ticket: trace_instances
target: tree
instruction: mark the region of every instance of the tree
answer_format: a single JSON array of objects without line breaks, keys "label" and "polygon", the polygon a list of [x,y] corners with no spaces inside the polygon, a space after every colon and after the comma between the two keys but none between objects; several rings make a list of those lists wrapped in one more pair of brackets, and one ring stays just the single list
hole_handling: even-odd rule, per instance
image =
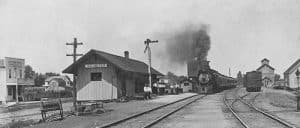
[{"label": "tree", "polygon": [[179,82],[183,82],[181,81],[186,80],[188,79],[187,76],[184,76],[182,75],[178,77]]},{"label": "tree", "polygon": [[60,74],[58,73],[51,72],[47,72],[44,74],[48,77],[55,76],[60,76]]},{"label": "tree", "polygon": [[243,84],[243,76],[240,70],[237,75],[237,82],[239,85]]},{"label": "tree", "polygon": [[172,72],[168,72],[166,76],[168,76],[166,77],[170,79],[170,83],[173,84],[179,84],[181,80],[185,79],[187,77],[183,76],[179,76],[179,77],[173,73]]},{"label": "tree", "polygon": [[33,71],[32,67],[30,65],[26,65],[25,67],[24,74],[25,72],[24,77],[26,79],[33,79],[35,76],[35,71]]},{"label": "tree", "polygon": [[40,73],[36,73],[34,81],[35,82],[35,86],[40,86],[44,85],[46,77],[47,76]]},{"label": "tree", "polygon": [[280,77],[280,75],[279,74],[275,74],[274,81],[279,81]]},{"label": "tree", "polygon": [[243,77],[241,71],[239,71],[237,75],[237,79],[242,78]]}]

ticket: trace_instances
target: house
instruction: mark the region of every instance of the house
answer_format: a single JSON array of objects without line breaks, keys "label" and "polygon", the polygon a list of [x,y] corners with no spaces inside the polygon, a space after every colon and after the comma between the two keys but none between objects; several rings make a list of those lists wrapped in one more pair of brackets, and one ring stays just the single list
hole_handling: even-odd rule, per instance
[{"label": "house", "polygon": [[270,61],[268,59],[264,58],[265,59],[261,60],[261,66],[256,70],[262,73],[262,80],[265,87],[269,87],[273,86],[273,85],[275,81],[275,72],[274,74],[275,69],[271,66],[269,64]]},{"label": "house", "polygon": [[[127,51],[124,52],[124,57],[115,55],[101,51],[92,49],[74,63],[67,67],[63,72],[75,75],[76,77],[77,100],[81,101],[90,100],[105,100],[116,99],[125,96],[132,97],[139,93],[143,92],[143,88],[148,81],[148,65],[143,62],[133,59],[129,58],[129,52]],[[152,68],[151,69],[153,83],[157,81],[157,76],[162,76],[162,74],[156,70]]]},{"label": "house", "polygon": [[72,90],[71,81],[69,78],[70,77],[64,76],[50,76],[52,77],[48,77],[45,81],[45,84],[42,86],[46,87],[46,91],[62,91],[67,90],[71,91]]},{"label": "house", "polygon": [[180,88],[182,88],[182,92],[184,93],[185,92],[191,92],[193,89],[193,82],[190,80],[186,79],[186,80],[181,81]]},{"label": "house", "polygon": [[291,88],[296,88],[298,87],[298,83],[296,75],[296,71],[299,70],[300,72],[300,59],[299,59],[291,65],[284,73],[284,79],[286,82],[287,86],[289,86]]},{"label": "house", "polygon": [[25,61],[24,59],[8,57],[3,58],[5,59],[0,59],[0,101],[3,103],[5,103],[9,101],[16,101],[17,97],[19,97],[22,95],[24,88],[30,86],[34,86],[34,80],[32,79],[25,79],[25,74],[24,76],[25,70]]}]

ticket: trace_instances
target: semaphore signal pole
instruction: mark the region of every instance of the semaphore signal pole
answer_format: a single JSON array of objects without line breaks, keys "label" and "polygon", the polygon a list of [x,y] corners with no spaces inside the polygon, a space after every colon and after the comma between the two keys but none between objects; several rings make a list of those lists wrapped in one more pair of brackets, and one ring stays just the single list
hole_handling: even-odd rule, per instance
[{"label": "semaphore signal pole", "polygon": [[145,54],[147,50],[148,52],[148,67],[149,81],[149,86],[151,89],[152,84],[151,86],[151,80],[152,82],[151,77],[151,50],[149,44],[152,43],[158,43],[158,40],[154,41],[149,40],[151,39],[146,39],[146,41],[144,41],[144,42],[146,46],[144,52]]},{"label": "semaphore signal pole", "polygon": [[[79,45],[83,45],[82,41],[81,43],[79,43],[77,42],[77,38],[74,38],[74,42],[72,43],[66,43],[66,45],[73,45],[73,54],[68,54],[65,56],[72,56],[73,58],[73,65],[76,61],[77,56],[81,56],[84,54],[77,54],[77,46]],[[76,81],[76,74],[73,74],[73,106],[75,111],[77,111],[77,96]]]}]

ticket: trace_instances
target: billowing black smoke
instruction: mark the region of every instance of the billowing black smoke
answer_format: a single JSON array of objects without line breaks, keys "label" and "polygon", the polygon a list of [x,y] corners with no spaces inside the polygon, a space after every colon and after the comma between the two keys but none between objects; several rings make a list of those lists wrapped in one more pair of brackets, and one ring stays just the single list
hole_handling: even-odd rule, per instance
[{"label": "billowing black smoke", "polygon": [[185,27],[185,28],[175,32],[166,39],[166,47],[165,51],[166,55],[169,60],[170,61],[177,64],[183,64],[188,61],[194,59],[202,60],[206,60],[207,58],[208,52],[210,48],[210,38],[207,31],[208,31],[208,26],[206,25],[200,25],[196,26],[194,25],[190,25]]}]

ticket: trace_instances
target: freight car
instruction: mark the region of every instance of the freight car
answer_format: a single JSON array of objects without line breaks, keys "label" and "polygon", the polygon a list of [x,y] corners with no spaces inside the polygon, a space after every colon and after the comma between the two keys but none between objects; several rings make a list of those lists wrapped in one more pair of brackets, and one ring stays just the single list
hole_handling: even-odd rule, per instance
[{"label": "freight car", "polygon": [[229,77],[222,74],[217,71],[210,68],[209,65],[209,61],[203,60],[193,60],[188,63],[188,74],[189,78],[193,80],[195,84],[194,87],[194,91],[198,92],[196,93],[206,94],[219,92],[223,90],[236,87],[236,84],[237,82],[235,78]]},{"label": "freight car", "polygon": [[262,73],[257,71],[253,71],[251,72],[247,72],[244,78],[244,83],[243,83],[246,88],[246,91],[251,92],[257,92],[261,91],[261,87],[263,86],[262,79]]}]

